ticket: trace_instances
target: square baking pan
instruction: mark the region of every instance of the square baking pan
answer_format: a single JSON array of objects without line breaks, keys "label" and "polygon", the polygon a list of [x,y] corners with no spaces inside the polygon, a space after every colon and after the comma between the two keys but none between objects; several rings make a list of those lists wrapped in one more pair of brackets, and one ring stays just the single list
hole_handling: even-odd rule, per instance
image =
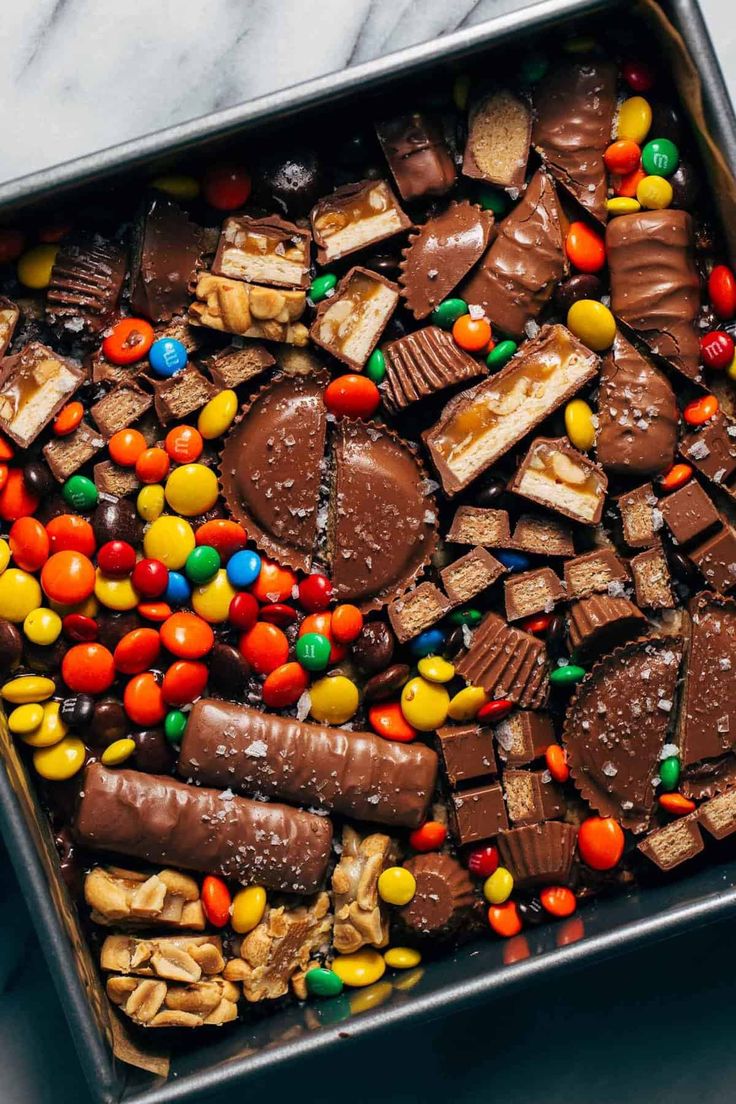
[{"label": "square baking pan", "polygon": [[[218,1031],[200,1032],[171,1054],[169,1070],[156,1053],[132,1048],[111,1014],[60,871],[51,833],[23,764],[0,717],[0,823],[93,1095],[100,1103],[161,1104],[194,1099],[196,1093],[244,1086],[250,1075],[356,1036],[480,1004],[538,977],[555,974],[736,913],[736,859],[731,848],[692,875],[593,902],[567,921],[528,931],[507,942],[481,940],[388,981],[317,1004],[292,1003]],[[327,104],[350,100],[410,79],[429,78],[436,67],[461,69],[463,63],[502,43],[536,35],[552,26],[571,23],[575,33],[585,32],[592,20],[603,38],[608,20],[647,20],[647,49],[665,51],[700,147],[732,258],[736,260],[736,217],[736,119],[696,0],[670,0],[662,5],[667,18],[648,0],[546,0],[434,41],[89,156],[0,185],[0,221],[64,203],[83,203],[90,189],[161,170],[183,159],[191,161],[251,132],[315,114]]]}]

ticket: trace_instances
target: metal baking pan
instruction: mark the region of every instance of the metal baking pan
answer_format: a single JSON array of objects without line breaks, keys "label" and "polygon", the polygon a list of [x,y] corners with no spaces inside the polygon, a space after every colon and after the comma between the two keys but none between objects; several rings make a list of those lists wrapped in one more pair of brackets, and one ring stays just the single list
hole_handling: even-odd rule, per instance
[{"label": "metal baking pan", "polygon": [[[531,930],[508,942],[480,941],[407,974],[326,1002],[304,1005],[293,1004],[227,1030],[197,1033],[183,1051],[173,1054],[168,1079],[115,1060],[99,999],[99,985],[62,881],[48,826],[0,716],[0,824],[69,1023],[93,1096],[102,1104],[162,1104],[193,1099],[197,1093],[244,1085],[250,1075],[344,1040],[417,1018],[438,1016],[484,1002],[534,978],[583,965],[736,913],[736,858],[723,859],[684,878],[596,902],[563,923]],[[633,5],[629,0],[548,0],[422,45],[77,160],[0,185],[0,223],[20,209],[32,209],[63,197],[79,203],[84,189],[105,179],[159,168],[180,156],[208,152],[236,136],[394,81],[478,54],[485,49],[571,19],[576,28],[585,28],[585,17],[604,11],[609,19],[629,19]],[[701,129],[708,129],[713,141],[702,143],[722,213],[736,223],[736,119],[696,0],[670,0],[663,5],[683,39],[702,91]],[[697,109],[697,96],[688,96],[688,107]]]}]

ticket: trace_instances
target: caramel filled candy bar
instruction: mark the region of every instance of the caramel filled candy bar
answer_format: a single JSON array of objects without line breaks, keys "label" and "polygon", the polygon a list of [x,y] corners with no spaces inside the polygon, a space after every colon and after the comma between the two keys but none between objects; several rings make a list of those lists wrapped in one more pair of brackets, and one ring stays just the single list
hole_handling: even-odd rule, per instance
[{"label": "caramel filled candy bar", "polygon": [[602,515],[608,483],[604,472],[583,454],[571,446],[566,438],[538,438],[531,446],[509,488],[517,494],[584,524],[598,524]]},{"label": "caramel filled candy bar", "polygon": [[318,247],[317,260],[320,265],[326,265],[356,251],[377,243],[411,227],[412,223],[400,207],[395,196],[386,182],[381,180],[369,180],[338,187],[332,194],[320,200],[313,209],[310,215],[315,243]]},{"label": "caramel filled candy bar", "polygon": [[584,346],[562,324],[544,327],[535,339],[528,342],[502,371],[452,399],[445,408],[438,422],[422,435],[447,495],[455,495],[522,439],[529,432],[596,375],[599,359]]},{"label": "caramel filled candy bar", "polygon": [[455,164],[439,123],[431,117],[417,111],[376,124],[377,136],[402,199],[408,201],[430,195],[444,195],[455,183],[456,175]]},{"label": "caramel filled candy bar", "polygon": [[291,288],[308,288],[310,281],[309,273],[311,236],[309,232],[274,215],[259,219],[246,216],[229,217],[224,221],[212,270],[213,274],[252,283]]},{"label": "caramel filled candy bar", "polygon": [[532,117],[530,105],[508,90],[499,90],[485,97],[475,104],[470,114],[468,136],[464,154],[462,170],[464,175],[506,188],[520,190],[524,184],[531,139]]},{"label": "caramel filled candy bar", "polygon": [[308,329],[298,321],[304,312],[306,304],[306,295],[304,291],[271,288],[248,284],[207,273],[198,278],[195,291],[197,299],[189,306],[189,321],[193,324],[240,336],[304,346],[308,340]]},{"label": "caramel filled candy bar", "polygon": [[0,429],[22,448],[28,448],[71,397],[84,380],[84,371],[75,361],[60,356],[51,349],[38,342],[30,342],[18,353],[3,359],[0,363]]},{"label": "caramel filled candy bar", "polygon": [[0,295],[0,358],[4,355],[11,341],[20,316],[20,309],[13,301],[6,297]]},{"label": "caramel filled candy bar", "polygon": [[509,621],[519,620],[543,612],[551,612],[555,604],[565,598],[565,592],[561,582],[553,570],[547,566],[531,571],[513,575],[504,581],[504,596],[506,616]]},{"label": "caramel filled candy bar", "polygon": [[451,610],[452,604],[442,592],[434,584],[426,582],[421,584],[412,590],[406,592],[387,606],[389,621],[400,643],[404,643],[435,624]]},{"label": "caramel filled candy bar", "polygon": [[178,867],[218,874],[246,884],[255,883],[271,889],[296,893],[313,893],[324,880],[331,850],[332,828],[328,819],[280,805],[225,797],[218,791],[197,788],[172,779],[131,770],[109,770],[97,762],[87,768],[75,824],[77,838],[90,848],[115,851],[155,863],[169,863]]},{"label": "caramel filled candy bar", "polygon": [[201,699],[193,706],[182,742],[177,772],[182,776],[201,782],[319,807],[357,819],[386,824],[415,827],[423,821],[433,792],[437,769],[437,754],[421,744],[405,745],[387,741],[371,733],[332,728],[210,699]]},{"label": "caramel filled candy bar", "polygon": [[310,336],[313,342],[356,371],[363,368],[398,304],[399,286],[366,268],[354,267],[341,280],[333,296],[320,304],[316,318],[310,329]]}]

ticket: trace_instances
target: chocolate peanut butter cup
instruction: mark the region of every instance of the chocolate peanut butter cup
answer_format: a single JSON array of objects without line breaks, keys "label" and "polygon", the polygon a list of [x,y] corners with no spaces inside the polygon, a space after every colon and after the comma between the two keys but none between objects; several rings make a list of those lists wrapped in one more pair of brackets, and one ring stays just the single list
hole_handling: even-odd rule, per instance
[{"label": "chocolate peanut butter cup", "polygon": [[436,938],[446,937],[454,933],[473,907],[475,900],[472,884],[467,873],[454,858],[444,853],[420,854],[404,864],[416,880],[416,891],[411,901],[400,910],[399,917],[414,936]]}]

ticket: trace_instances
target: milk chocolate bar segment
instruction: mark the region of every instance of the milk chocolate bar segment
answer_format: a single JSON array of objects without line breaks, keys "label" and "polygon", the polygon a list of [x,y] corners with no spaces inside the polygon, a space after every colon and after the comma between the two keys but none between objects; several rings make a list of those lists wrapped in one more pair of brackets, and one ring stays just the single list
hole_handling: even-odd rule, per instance
[{"label": "milk chocolate bar segment", "polygon": [[193,277],[202,252],[204,241],[202,229],[194,224],[179,206],[164,196],[158,195],[148,203],[136,231],[133,251],[131,305],[135,312],[154,322],[167,321],[185,309],[189,299],[188,286]]},{"label": "milk chocolate bar segment", "polygon": [[682,704],[679,719],[682,767],[686,768],[703,760],[717,759],[736,745],[736,700],[733,690],[734,674],[736,670],[736,602],[711,593],[700,593],[689,603],[690,625],[688,659],[685,670]]},{"label": "milk chocolate bar segment", "polygon": [[20,315],[20,307],[10,299],[0,295],[0,358],[4,355],[13,337]]},{"label": "milk chocolate bar segment", "polygon": [[460,605],[470,601],[494,583],[507,569],[483,547],[476,547],[443,569],[440,574],[447,595],[453,604]]},{"label": "milk chocolate bar segment", "polygon": [[509,621],[519,620],[543,612],[550,612],[556,603],[565,599],[565,592],[561,582],[553,570],[548,567],[543,567],[519,574],[514,574],[504,581],[504,596],[506,616]]},{"label": "milk chocolate bar segment", "polygon": [[662,513],[657,509],[658,502],[650,482],[620,496],[616,499],[619,509],[624,539],[630,548],[639,549],[651,547],[658,543],[658,532],[662,526]]},{"label": "milk chocolate bar segment", "polygon": [[447,209],[431,218],[412,236],[409,245],[404,249],[399,280],[407,305],[417,321],[424,319],[450,294],[484,253],[489,241],[494,220],[492,212],[483,210],[467,201],[451,203]]},{"label": "milk chocolate bar segment", "polygon": [[247,282],[281,287],[308,288],[310,280],[309,276],[311,233],[275,215],[255,219],[247,216],[225,218],[212,268],[214,274]]},{"label": "milk chocolate bar segment", "polygon": [[736,473],[736,422],[719,412],[698,430],[684,436],[680,443],[680,451],[685,459],[709,480],[717,485],[721,486],[731,494]]},{"label": "milk chocolate bar segment", "polygon": [[200,699],[192,709],[181,747],[178,769],[181,776],[205,783],[332,810],[357,819],[386,824],[416,827],[424,818],[434,787],[438,761],[435,752],[420,744],[405,745],[387,741],[371,733],[330,728],[211,699]]},{"label": "milk chocolate bar segment", "polygon": [[342,186],[316,204],[310,215],[314,239],[318,247],[317,260],[320,265],[327,265],[351,253],[377,243],[411,227],[412,223],[403,211],[388,184],[381,180],[367,180]]},{"label": "milk chocolate bar segment", "polygon": [[660,505],[663,518],[675,541],[680,545],[686,546],[698,539],[703,539],[721,524],[720,516],[713,502],[697,481],[693,479],[682,487],[663,499]]},{"label": "milk chocolate bar segment", "polygon": [[705,849],[699,825],[696,818],[689,816],[679,819],[661,828],[654,830],[638,844],[638,849],[662,871],[667,872],[693,858]]},{"label": "milk chocolate bar segment", "polygon": [[454,160],[442,132],[439,121],[418,111],[382,122],[376,125],[377,136],[402,199],[408,201],[430,195],[443,195],[455,184],[456,174]]}]

